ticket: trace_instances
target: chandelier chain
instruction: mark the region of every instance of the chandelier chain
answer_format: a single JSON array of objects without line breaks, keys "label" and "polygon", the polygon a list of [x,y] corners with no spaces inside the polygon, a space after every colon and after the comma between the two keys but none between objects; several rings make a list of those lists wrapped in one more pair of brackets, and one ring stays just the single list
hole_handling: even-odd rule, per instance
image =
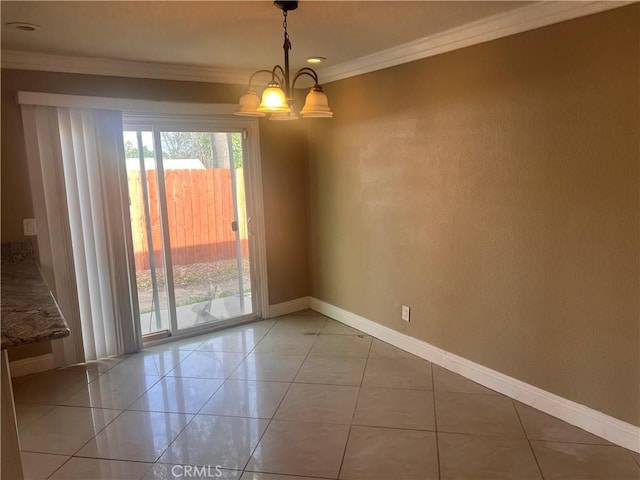
[{"label": "chandelier chain", "polygon": [[[293,109],[295,85],[297,80],[304,75],[312,78],[314,85],[306,96],[304,104],[299,115],[305,117],[330,118],[334,115],[329,108],[327,98],[318,82],[317,73],[310,67],[300,68],[292,77],[290,73],[289,53],[291,46],[287,25],[288,11],[296,9],[299,1],[274,1],[275,6],[283,11],[284,51],[284,66],[278,64],[274,66],[272,70],[258,70],[249,77],[249,84],[247,89],[240,99],[240,103],[236,114],[247,116],[263,116],[267,113],[271,114],[270,120],[296,120],[298,116]],[[262,94],[262,101],[251,86],[254,76],[262,73],[271,74],[271,80]]]},{"label": "chandelier chain", "polygon": [[288,12],[287,10],[283,10],[283,22],[284,36],[285,48],[291,49],[291,44],[288,33],[287,28],[287,18]]}]

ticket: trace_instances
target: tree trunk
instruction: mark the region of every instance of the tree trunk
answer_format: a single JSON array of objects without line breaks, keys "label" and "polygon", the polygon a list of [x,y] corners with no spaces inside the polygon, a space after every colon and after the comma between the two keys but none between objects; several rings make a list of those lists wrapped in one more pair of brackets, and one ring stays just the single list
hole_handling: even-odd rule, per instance
[{"label": "tree trunk", "polygon": [[211,134],[211,141],[213,156],[213,168],[230,168],[230,154],[227,141],[227,133],[217,132]]}]

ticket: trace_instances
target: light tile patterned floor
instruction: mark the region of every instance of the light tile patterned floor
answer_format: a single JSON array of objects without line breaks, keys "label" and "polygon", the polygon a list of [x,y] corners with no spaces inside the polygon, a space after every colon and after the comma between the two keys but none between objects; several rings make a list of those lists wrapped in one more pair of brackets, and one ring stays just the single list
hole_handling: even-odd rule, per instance
[{"label": "light tile patterned floor", "polygon": [[606,441],[316,313],[308,311],[145,349],[142,353],[16,379],[14,386],[26,479],[168,479],[181,478],[261,480],[330,479],[370,480],[473,479],[596,479],[611,480],[640,479],[640,456]]}]

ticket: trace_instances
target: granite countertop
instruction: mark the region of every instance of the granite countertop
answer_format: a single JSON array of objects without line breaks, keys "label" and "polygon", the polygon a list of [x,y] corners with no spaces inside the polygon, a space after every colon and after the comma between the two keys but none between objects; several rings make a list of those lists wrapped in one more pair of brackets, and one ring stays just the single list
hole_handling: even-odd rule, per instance
[{"label": "granite countertop", "polygon": [[22,345],[67,337],[70,331],[45,281],[33,256],[26,255],[6,261],[4,253],[5,249],[3,244],[3,258],[1,269],[1,349]]}]

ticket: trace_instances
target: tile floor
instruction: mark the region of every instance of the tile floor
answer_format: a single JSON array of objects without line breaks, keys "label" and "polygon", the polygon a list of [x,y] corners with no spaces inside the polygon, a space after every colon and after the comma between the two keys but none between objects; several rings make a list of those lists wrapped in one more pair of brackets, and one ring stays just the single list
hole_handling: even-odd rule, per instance
[{"label": "tile floor", "polygon": [[254,480],[325,478],[358,480],[445,479],[640,479],[640,456],[517,402],[312,311],[308,311],[145,349],[142,353],[15,379],[15,395],[26,479],[138,479],[211,478]]}]

